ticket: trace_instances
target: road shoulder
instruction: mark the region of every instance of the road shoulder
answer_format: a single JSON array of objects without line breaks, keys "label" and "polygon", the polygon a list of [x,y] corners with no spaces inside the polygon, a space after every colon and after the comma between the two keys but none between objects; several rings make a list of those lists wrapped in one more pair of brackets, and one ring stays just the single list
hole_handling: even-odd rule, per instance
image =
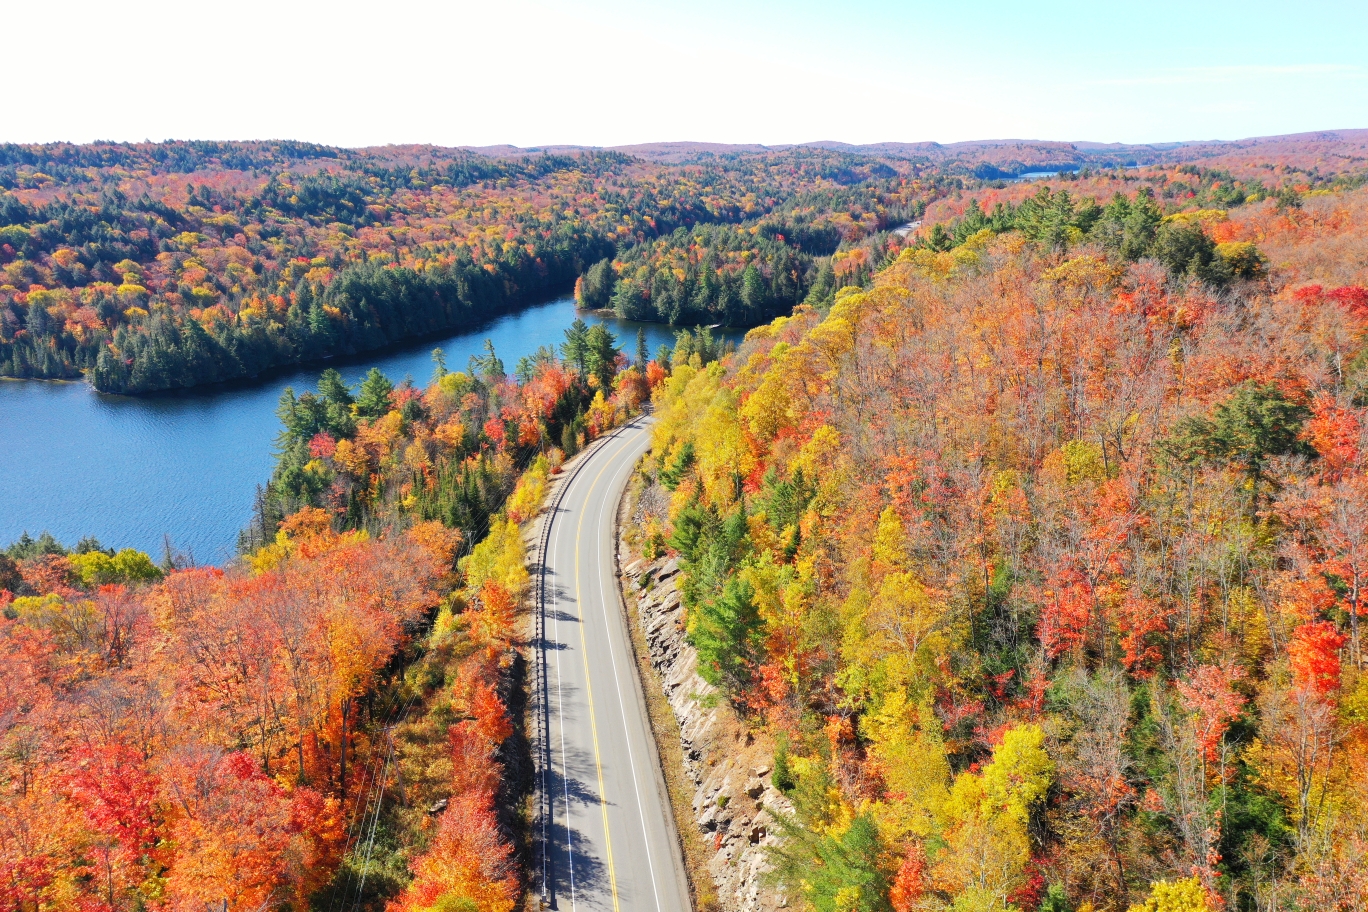
[{"label": "road shoulder", "polygon": [[643,526],[648,506],[641,501],[660,494],[650,490],[639,470],[626,487],[618,512],[616,559],[630,637],[663,776],[677,828],[696,909],[770,912],[787,906],[786,899],[765,882],[765,850],[776,841],[769,808],[789,811],[788,801],[772,787],[769,777],[773,746],[763,734],[751,730],[696,672],[696,654],[685,638],[678,592],[678,562],[664,556],[649,562],[634,552],[622,532]]}]

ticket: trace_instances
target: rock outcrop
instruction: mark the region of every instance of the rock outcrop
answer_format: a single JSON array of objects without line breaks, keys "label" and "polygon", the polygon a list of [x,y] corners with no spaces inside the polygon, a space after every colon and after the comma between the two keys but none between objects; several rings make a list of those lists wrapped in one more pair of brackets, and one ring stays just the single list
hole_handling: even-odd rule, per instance
[{"label": "rock outcrop", "polygon": [[632,557],[625,542],[620,541],[619,549],[624,595],[636,604],[635,621],[641,626],[652,666],[678,723],[686,777],[693,786],[693,824],[698,827],[712,853],[707,863],[723,909],[739,912],[767,912],[787,906],[786,899],[764,881],[765,850],[777,840],[772,813],[792,813],[788,800],[774,788],[769,774],[773,746],[753,735],[732,710],[722,695],[697,674],[697,653],[687,640],[678,582],[678,559],[664,557],[650,562]]}]

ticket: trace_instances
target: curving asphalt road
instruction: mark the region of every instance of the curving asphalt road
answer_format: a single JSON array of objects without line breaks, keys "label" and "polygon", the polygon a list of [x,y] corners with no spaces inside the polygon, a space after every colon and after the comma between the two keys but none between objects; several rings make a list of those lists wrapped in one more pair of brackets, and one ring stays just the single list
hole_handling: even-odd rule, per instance
[{"label": "curving asphalt road", "polygon": [[537,694],[538,830],[544,907],[568,910],[680,912],[691,909],[686,879],[626,626],[613,561],[615,511],[636,459],[649,447],[648,419],[639,419],[600,441],[574,465],[554,495],[541,532],[545,558],[539,573],[541,625],[535,686]]}]

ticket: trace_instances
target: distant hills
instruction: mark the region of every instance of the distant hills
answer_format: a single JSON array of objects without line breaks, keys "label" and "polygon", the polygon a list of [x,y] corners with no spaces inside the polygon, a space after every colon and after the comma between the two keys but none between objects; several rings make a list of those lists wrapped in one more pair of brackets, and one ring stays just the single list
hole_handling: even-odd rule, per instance
[{"label": "distant hills", "polygon": [[447,147],[428,144],[395,144],[358,148],[344,148],[297,141],[180,141],[133,143],[116,142],[23,144],[0,143],[0,171],[10,166],[34,169],[132,167],[158,173],[289,168],[306,171],[368,161],[386,166],[428,167],[481,159],[522,159],[546,155],[615,154],[661,165],[750,160],[795,150],[906,161],[917,165],[937,167],[947,173],[987,180],[1013,178],[1033,171],[1099,169],[1202,162],[1205,167],[1232,168],[1285,165],[1318,174],[1341,173],[1368,168],[1368,129],[1344,129],[1229,140],[1202,140],[1141,144],[1023,139],[990,139],[950,143],[893,141],[859,144],[828,140],[775,145],[669,141],[603,147],[563,144],[527,147],[500,145]]},{"label": "distant hills", "polygon": [[[1141,144],[1048,141],[1025,139],[987,139],[944,144],[933,142],[886,142],[854,144],[830,140],[774,145],[671,141],[606,147],[606,151],[613,151],[652,161],[678,163],[710,158],[736,157],[807,148],[861,155],[899,158],[937,164],[961,163],[972,167],[977,176],[987,178],[1014,176],[1032,170],[1066,170],[1174,163],[1244,155],[1253,152],[1276,158],[1296,157],[1302,167],[1321,159],[1326,169],[1338,171],[1356,164],[1368,164],[1368,129],[1345,129],[1229,140],[1202,140]],[[461,147],[490,157],[512,157],[544,153],[561,154],[604,148],[572,145],[554,145],[523,148],[510,145]]]}]

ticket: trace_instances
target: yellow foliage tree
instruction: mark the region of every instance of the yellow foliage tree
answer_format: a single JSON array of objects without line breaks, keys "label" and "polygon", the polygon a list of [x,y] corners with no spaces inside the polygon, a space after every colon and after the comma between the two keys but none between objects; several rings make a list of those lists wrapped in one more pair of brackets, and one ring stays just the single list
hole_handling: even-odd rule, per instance
[{"label": "yellow foliage tree", "polygon": [[1128,912],[1214,912],[1209,904],[1206,892],[1198,877],[1193,877],[1170,882],[1160,880],[1152,885],[1150,895],[1143,903],[1132,905]]},{"label": "yellow foliage tree", "polygon": [[146,553],[130,549],[123,549],[113,555],[98,551],[70,555],[69,560],[85,586],[111,583],[152,581],[161,578],[161,573]]},{"label": "yellow foliage tree", "polygon": [[911,837],[924,839],[935,834],[937,821],[949,796],[951,772],[940,724],[929,701],[914,705],[902,691],[893,691],[886,696],[880,705],[861,719],[861,731],[869,741],[871,756],[887,787],[885,796],[873,804],[871,811],[887,844],[901,844]]},{"label": "yellow foliage tree", "polygon": [[492,519],[488,536],[473,549],[470,555],[461,561],[461,568],[465,575],[466,591],[472,596],[477,593],[488,579],[498,583],[515,598],[521,597],[529,579],[525,564],[525,549],[519,525],[504,515]]},{"label": "yellow foliage tree", "polygon": [[538,456],[531,466],[520,477],[513,493],[509,498],[506,508],[509,517],[513,522],[522,523],[536,515],[546,494],[546,488],[550,473],[550,466],[545,456]]},{"label": "yellow foliage tree", "polygon": [[1046,793],[1054,774],[1054,764],[1043,749],[1044,735],[1039,726],[1027,724],[1008,729],[989,762],[978,775],[968,772],[959,775],[941,812],[947,849],[938,860],[935,875],[946,890],[956,896],[953,908],[959,912],[986,912],[1006,908],[1009,895],[1022,885],[1031,847],[1028,823],[1032,808]]}]

